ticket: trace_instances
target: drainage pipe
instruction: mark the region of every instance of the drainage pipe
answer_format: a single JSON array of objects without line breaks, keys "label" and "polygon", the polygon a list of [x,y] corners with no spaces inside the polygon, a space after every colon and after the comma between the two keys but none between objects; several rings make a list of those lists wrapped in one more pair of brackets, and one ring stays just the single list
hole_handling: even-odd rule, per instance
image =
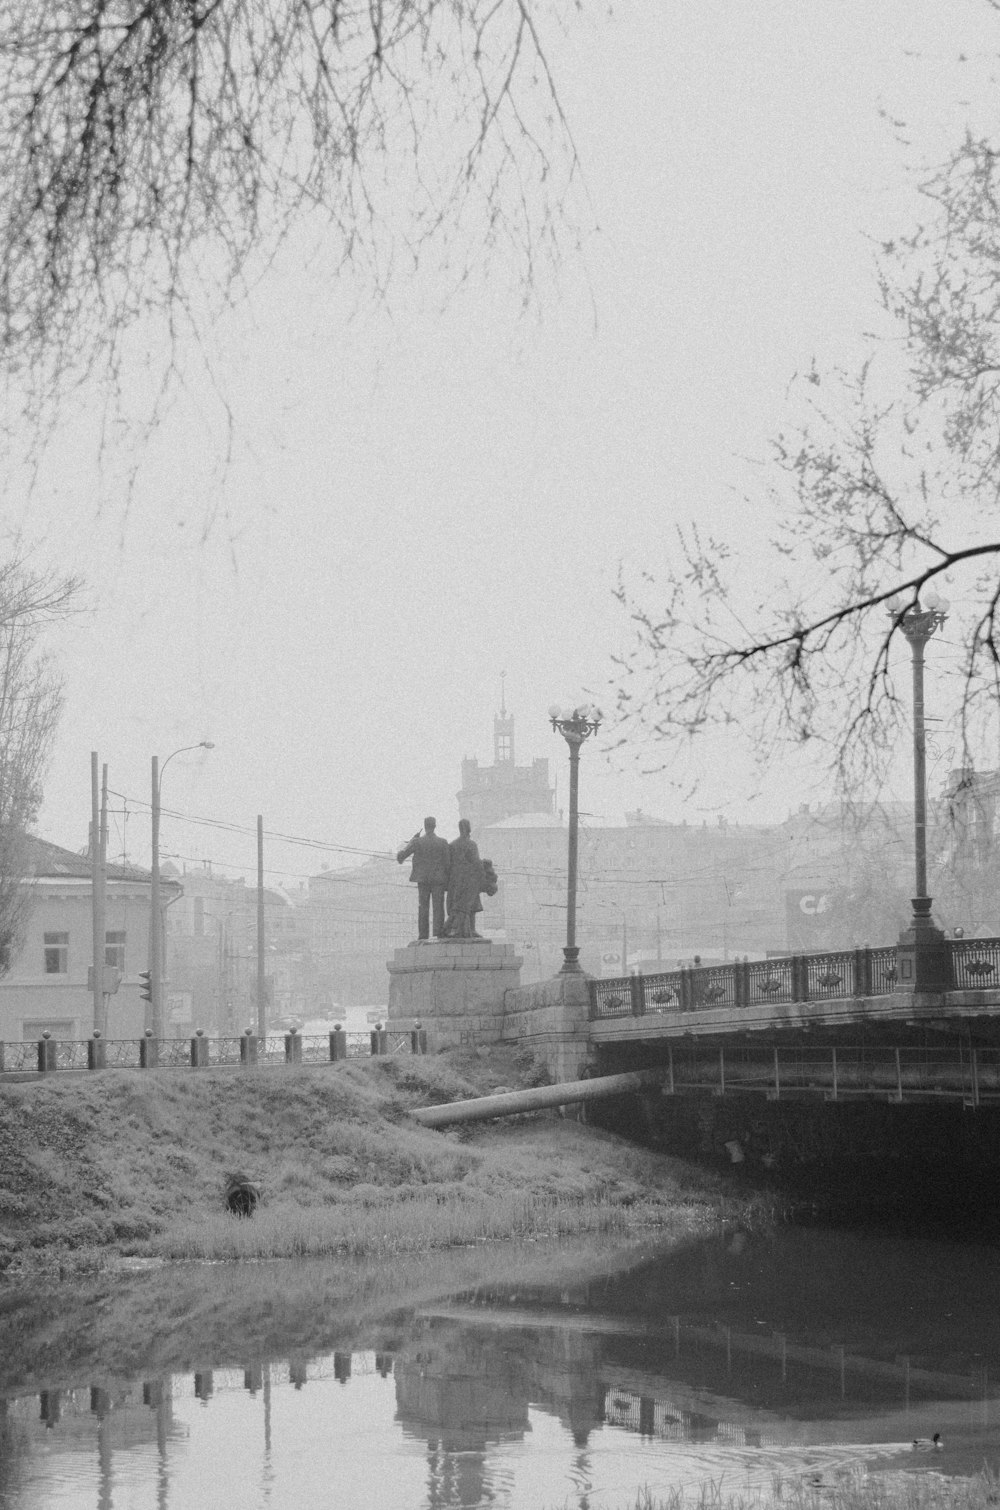
[{"label": "drainage pipe", "polygon": [[450,1103],[413,1109],[411,1116],[423,1126],[434,1128],[457,1123],[471,1122],[636,1092],[662,1083],[666,1072],[664,1067],[547,1085],[519,1091],[511,1091]]}]

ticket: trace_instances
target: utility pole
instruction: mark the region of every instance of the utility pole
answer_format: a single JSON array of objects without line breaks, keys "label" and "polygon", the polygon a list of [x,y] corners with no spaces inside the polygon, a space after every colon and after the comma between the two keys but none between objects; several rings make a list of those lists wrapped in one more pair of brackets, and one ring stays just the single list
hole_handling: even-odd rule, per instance
[{"label": "utility pole", "polygon": [[160,786],[158,757],[153,754],[151,764],[151,836],[152,850],[149,937],[150,1000],[146,1027],[152,1027],[154,1037],[158,1039],[163,1036],[162,996],[162,946],[160,892],[159,836],[160,832]]},{"label": "utility pole", "polygon": [[263,815],[257,815],[257,1002],[258,1036],[266,1047],[267,1025],[265,963],[264,863],[263,834]]},{"label": "utility pole", "polygon": [[99,802],[98,769],[98,752],[91,751],[92,816],[90,849],[91,856],[93,956],[92,979],[93,1013],[93,1028],[104,1036],[106,1030],[104,984],[105,939],[106,920],[103,851],[103,832]]},{"label": "utility pole", "polygon": [[108,764],[103,762],[102,767],[101,800],[101,853],[102,879],[106,889],[107,869],[108,835]]}]

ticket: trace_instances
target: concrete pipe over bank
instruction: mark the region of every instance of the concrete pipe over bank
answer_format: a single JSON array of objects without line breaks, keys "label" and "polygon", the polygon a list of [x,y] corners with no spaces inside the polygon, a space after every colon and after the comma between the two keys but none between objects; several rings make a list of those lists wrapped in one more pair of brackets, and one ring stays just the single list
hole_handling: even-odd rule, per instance
[{"label": "concrete pipe over bank", "polygon": [[662,1084],[666,1072],[660,1068],[618,1074],[537,1087],[525,1090],[506,1092],[413,1110],[410,1115],[423,1126],[435,1128],[453,1124],[483,1120],[636,1092]]}]

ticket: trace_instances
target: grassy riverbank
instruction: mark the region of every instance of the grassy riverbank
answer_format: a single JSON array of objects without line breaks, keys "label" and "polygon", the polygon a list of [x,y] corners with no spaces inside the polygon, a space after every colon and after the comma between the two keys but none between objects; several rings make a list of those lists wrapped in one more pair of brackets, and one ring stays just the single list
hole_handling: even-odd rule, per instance
[{"label": "grassy riverbank", "polygon": [[[707,1173],[549,1113],[442,1133],[420,1128],[406,1117],[410,1107],[538,1082],[537,1066],[517,1049],[459,1051],[422,1058],[355,1060],[338,1065],[249,1071],[107,1072],[0,1086],[0,1267],[10,1279],[39,1262],[73,1273],[121,1255],[169,1259],[255,1259],[333,1254],[379,1256],[519,1237],[664,1228],[669,1235],[704,1230],[724,1213],[738,1214],[743,1202]],[[225,1211],[224,1188],[230,1174],[248,1176],[261,1190],[261,1206],[253,1220],[240,1221]]]},{"label": "grassy riverbank", "polygon": [[968,1477],[949,1477],[933,1471],[901,1471],[851,1472],[829,1481],[821,1475],[776,1479],[770,1490],[748,1495],[726,1495],[710,1482],[694,1497],[679,1489],[663,1497],[642,1489],[635,1497],[620,1503],[616,1510],[994,1510],[1000,1501],[1000,1480],[987,1470]]}]

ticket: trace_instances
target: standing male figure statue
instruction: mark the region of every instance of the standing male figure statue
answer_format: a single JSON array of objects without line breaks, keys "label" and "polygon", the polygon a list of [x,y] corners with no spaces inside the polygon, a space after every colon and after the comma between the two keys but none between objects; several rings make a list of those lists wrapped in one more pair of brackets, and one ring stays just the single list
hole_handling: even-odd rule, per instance
[{"label": "standing male figure statue", "polygon": [[433,933],[436,938],[441,937],[444,929],[444,898],[449,876],[450,849],[447,841],[435,834],[436,818],[427,816],[424,821],[424,832],[415,834],[408,844],[397,853],[397,862],[401,864],[408,858],[412,858],[412,863],[410,880],[418,885],[418,939],[426,941],[430,936],[431,909],[433,903]]}]

